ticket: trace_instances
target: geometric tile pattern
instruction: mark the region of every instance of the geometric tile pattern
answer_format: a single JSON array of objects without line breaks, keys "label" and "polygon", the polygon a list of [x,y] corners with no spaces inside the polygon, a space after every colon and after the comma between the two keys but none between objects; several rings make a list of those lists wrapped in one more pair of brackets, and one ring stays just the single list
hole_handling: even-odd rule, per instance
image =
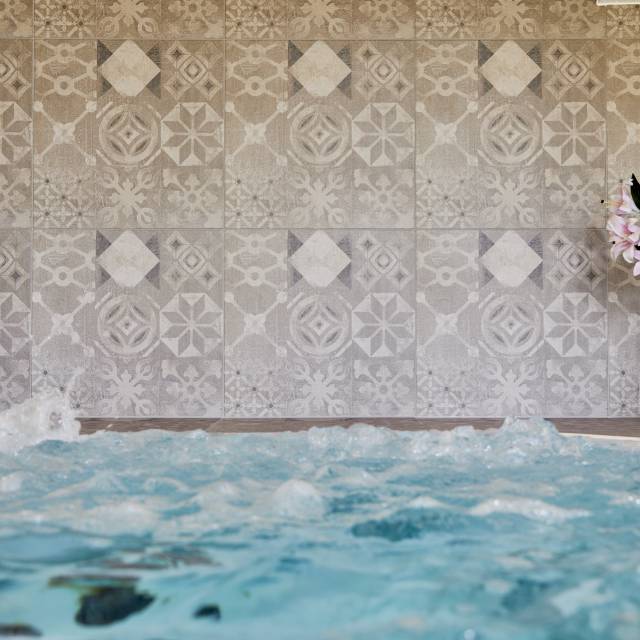
[{"label": "geometric tile pattern", "polygon": [[0,410],[51,387],[64,389],[82,416],[226,416],[244,418],[291,416],[640,416],[640,284],[625,264],[609,260],[602,202],[637,167],[640,154],[640,8],[632,6],[597,7],[593,0],[126,0],[16,0],[0,4]]}]

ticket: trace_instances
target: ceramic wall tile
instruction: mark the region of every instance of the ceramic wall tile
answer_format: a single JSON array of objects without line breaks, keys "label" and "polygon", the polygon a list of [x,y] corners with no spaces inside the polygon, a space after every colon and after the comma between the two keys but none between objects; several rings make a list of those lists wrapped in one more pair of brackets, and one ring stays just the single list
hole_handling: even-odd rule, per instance
[{"label": "ceramic wall tile", "polygon": [[347,41],[289,41],[288,53],[289,96],[287,117],[288,131],[287,144],[289,168],[288,192],[289,224],[296,227],[351,227],[353,188],[352,126],[352,97],[354,89],[353,64],[353,46]]},{"label": "ceramic wall tile", "polygon": [[19,227],[30,227],[32,222],[32,112],[33,107],[32,78],[32,44],[29,40],[0,40],[0,228]]},{"label": "ceramic wall tile", "polygon": [[607,263],[606,200],[637,167],[640,150],[640,12],[635,6],[598,7],[590,0],[179,0],[14,0],[0,5],[0,189],[0,410],[51,387],[67,390],[80,415],[185,417],[384,416],[640,416],[640,286],[624,262]]},{"label": "ceramic wall tile", "polygon": [[354,32],[356,37],[375,39],[410,39],[414,37],[415,27],[416,0],[353,0]]},{"label": "ceramic wall tile", "polygon": [[292,39],[342,39],[347,38],[352,34],[353,22],[353,0],[297,0],[289,3],[288,24],[288,36]]},{"label": "ceramic wall tile", "polygon": [[477,35],[478,27],[478,14],[479,4],[478,0],[417,0],[416,7],[416,37],[427,39],[465,39],[472,38]]},{"label": "ceramic wall tile", "polygon": [[601,42],[594,40],[550,40],[545,44],[543,60],[544,77],[543,90],[545,109],[543,136],[545,172],[545,191],[544,218],[546,226],[597,227],[602,228],[604,224],[603,208],[600,204],[606,196],[605,176],[606,162],[606,57]]},{"label": "ceramic wall tile", "polygon": [[416,63],[416,216],[417,226],[429,228],[472,227],[477,225],[478,199],[478,166],[477,149],[478,127],[478,43],[458,42],[421,42],[417,44]]},{"label": "ceramic wall tile", "polygon": [[354,227],[414,228],[415,172],[415,80],[414,76],[415,48],[412,42],[365,41],[352,44],[352,110],[353,116],[351,129],[353,154],[353,214],[352,223]]},{"label": "ceramic wall tile", "polygon": [[96,98],[96,40],[37,40],[35,49],[36,69],[34,113],[34,126],[37,133],[34,146],[34,224],[38,227],[69,228],[95,227],[95,175],[96,159],[94,149]]},{"label": "ceramic wall tile", "polygon": [[607,36],[611,38],[632,38],[640,36],[640,6],[634,5],[626,5],[622,6],[615,6],[607,7],[606,26]]},{"label": "ceramic wall tile", "polygon": [[161,2],[156,0],[95,0],[97,16],[97,34],[99,38],[149,38],[154,39],[160,37],[161,11]]},{"label": "ceramic wall tile", "polygon": [[8,38],[29,37],[33,35],[33,0],[14,0],[16,1],[3,3],[0,7],[0,38]]},{"label": "ceramic wall tile", "polygon": [[[222,232],[200,230],[157,231],[130,231],[98,230],[96,236],[96,332],[95,353],[97,374],[102,392],[98,404],[98,412],[103,415],[125,414],[136,415],[217,416],[222,414],[223,297]],[[127,380],[130,384],[127,395],[119,389]]]},{"label": "ceramic wall tile", "polygon": [[287,295],[287,359],[292,368],[291,391],[288,414],[314,416],[351,415],[351,384],[353,361],[352,310],[353,266],[353,237],[349,231],[304,231],[292,230],[288,232],[287,253],[288,290]]},{"label": "ceramic wall tile", "polygon": [[353,360],[353,414],[360,416],[410,416],[415,414],[416,293],[415,238],[411,232],[380,230],[354,233],[352,247],[352,310]]},{"label": "ceramic wall tile", "polygon": [[106,41],[98,40],[98,96],[96,149],[99,173],[98,196],[98,220],[100,225],[112,227],[221,227],[223,223],[224,116],[223,111],[223,44],[214,42],[194,41]]},{"label": "ceramic wall tile", "polygon": [[608,334],[606,313],[608,256],[605,232],[598,230],[564,230],[545,230],[545,318],[547,407],[550,415],[585,416],[603,416],[607,410],[607,362],[606,358]]},{"label": "ceramic wall tile", "polygon": [[287,307],[287,235],[285,231],[271,230],[243,230],[225,232],[225,415],[232,417],[264,417],[285,415],[293,364],[286,361]]},{"label": "ceramic wall tile", "polygon": [[0,229],[0,410],[4,410],[28,398],[30,391],[31,321],[31,232],[27,230]]},{"label": "ceramic wall tile", "polygon": [[616,417],[640,416],[640,368],[637,355],[640,351],[640,279],[634,278],[628,265],[620,261],[610,264],[608,276],[609,295],[608,299],[609,353],[608,369],[609,377],[609,415]]},{"label": "ceramic wall tile", "polygon": [[541,299],[544,287],[543,274],[543,237],[541,231],[521,230],[481,230],[479,236],[479,280],[480,302],[478,308],[480,323],[478,343],[483,371],[483,400],[482,411],[484,415],[540,415],[544,406],[544,379],[543,304]]},{"label": "ceramic wall tile", "polygon": [[34,17],[34,31],[36,37],[49,38],[84,38],[95,37],[96,31],[96,0],[35,0]]},{"label": "ceramic wall tile", "polygon": [[572,0],[568,2],[564,0],[543,0],[545,22],[544,26],[547,37],[580,38],[601,38],[605,36],[606,18],[606,9],[599,7],[591,0]]},{"label": "ceramic wall tile", "polygon": [[232,39],[271,39],[276,40],[286,37],[287,23],[287,0],[264,0],[260,2],[253,0],[226,0],[226,37]]},{"label": "ceramic wall tile", "polygon": [[607,109],[608,185],[610,193],[617,188],[620,181],[628,179],[631,172],[638,172],[637,165],[640,152],[640,114],[637,107],[640,96],[640,41],[636,40],[611,41],[608,45]]},{"label": "ceramic wall tile", "polygon": [[287,78],[287,48],[284,42],[227,42],[226,55],[226,97],[225,110],[226,142],[226,227],[274,227],[286,225],[286,193],[285,180],[287,160],[285,150]]},{"label": "ceramic wall tile", "polygon": [[32,323],[33,346],[32,385],[34,394],[53,388],[68,391],[75,408],[88,415],[93,415],[97,408],[97,390],[92,363],[94,356],[94,338],[96,334],[95,313],[95,231],[75,229],[67,230],[50,229],[35,232],[33,242],[33,264]]},{"label": "ceramic wall tile", "polygon": [[479,95],[479,165],[484,184],[478,186],[482,200],[479,216],[480,226],[503,228],[539,228],[542,222],[543,182],[544,167],[542,155],[543,77],[541,41],[507,40],[503,41],[479,41],[478,57]]},{"label": "ceramic wall tile", "polygon": [[479,388],[478,313],[479,293],[478,232],[450,230],[417,231],[417,415],[432,416],[480,415],[483,401]]},{"label": "ceramic wall tile", "polygon": [[203,39],[217,39],[224,38],[225,20],[225,0],[162,0],[161,11],[161,29],[166,38],[186,39],[190,38]]},{"label": "ceramic wall tile", "polygon": [[543,36],[543,13],[541,0],[479,0],[480,37],[487,38],[536,38]]}]

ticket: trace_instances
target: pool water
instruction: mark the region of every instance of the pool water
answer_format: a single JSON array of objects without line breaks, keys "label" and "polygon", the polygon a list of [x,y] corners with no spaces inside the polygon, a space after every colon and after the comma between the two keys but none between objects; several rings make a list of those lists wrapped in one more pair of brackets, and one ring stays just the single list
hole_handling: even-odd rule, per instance
[{"label": "pool water", "polygon": [[640,449],[560,436],[548,422],[511,420],[499,431],[489,433],[463,428],[450,432],[401,433],[369,427],[317,429],[301,434],[243,435],[172,434],[156,431],[133,434],[103,433],[68,441],[45,441],[0,455],[0,634],[66,640],[321,640],[589,640],[638,640],[640,636]]}]

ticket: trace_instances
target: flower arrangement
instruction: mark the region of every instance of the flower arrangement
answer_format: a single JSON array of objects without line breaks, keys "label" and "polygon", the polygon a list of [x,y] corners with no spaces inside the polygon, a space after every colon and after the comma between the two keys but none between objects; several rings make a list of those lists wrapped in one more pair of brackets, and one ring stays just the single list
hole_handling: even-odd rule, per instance
[{"label": "flower arrangement", "polygon": [[640,185],[634,174],[627,183],[622,183],[619,194],[611,203],[610,215],[608,219],[607,228],[612,246],[612,255],[616,260],[621,254],[626,262],[634,265],[633,274],[640,277]]}]

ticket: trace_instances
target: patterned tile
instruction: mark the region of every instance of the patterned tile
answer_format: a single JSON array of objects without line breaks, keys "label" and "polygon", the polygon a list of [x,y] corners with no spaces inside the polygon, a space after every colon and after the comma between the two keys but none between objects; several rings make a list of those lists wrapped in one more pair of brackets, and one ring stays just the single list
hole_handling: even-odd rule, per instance
[{"label": "patterned tile", "polygon": [[98,199],[100,225],[112,227],[221,227],[223,223],[223,182],[222,171],[224,160],[223,92],[223,44],[214,42],[190,41],[155,42],[126,40],[122,41],[98,41],[98,73],[97,152],[99,172]]},{"label": "patterned tile", "polygon": [[416,37],[428,39],[465,39],[474,37],[478,29],[478,0],[418,0],[416,4]]},{"label": "patterned tile", "polygon": [[350,226],[351,201],[353,186],[352,131],[353,51],[350,43],[339,41],[290,41],[288,50],[289,96],[287,117],[288,123],[288,135],[287,144],[289,169],[291,173],[287,191],[290,225],[298,227],[337,227]]},{"label": "patterned tile", "polygon": [[219,39],[224,37],[225,19],[224,0],[162,0],[161,12],[162,10],[161,24],[164,35],[169,38],[188,39],[186,38]]},{"label": "patterned tile", "polygon": [[[342,407],[342,415],[351,413],[351,377],[352,361],[351,302],[353,249],[351,234],[347,232],[330,232],[318,230],[313,232],[288,231],[288,277],[287,310],[288,314],[287,359],[295,364],[288,413],[292,415],[330,415]],[[338,384],[337,377],[346,375],[346,383]],[[317,379],[318,385],[309,385],[310,379]],[[343,396],[348,385],[348,396]]]},{"label": "patterned tile", "polygon": [[545,24],[545,29],[547,37],[584,38],[601,38],[605,36],[606,8],[598,6],[590,0],[573,0],[569,2],[562,0],[544,0]]},{"label": "patterned tile", "polygon": [[352,0],[299,0],[289,4],[288,27],[288,37],[294,39],[306,38],[317,39],[339,39],[348,38],[352,31],[353,13]]},{"label": "patterned tile", "polygon": [[478,47],[479,96],[480,100],[478,156],[483,183],[479,187],[482,205],[478,214],[480,225],[486,227],[536,228],[541,226],[544,189],[542,149],[543,77],[542,46],[539,41],[507,40],[503,41],[480,41]]},{"label": "patterned tile", "polygon": [[417,226],[422,227],[437,228],[474,226],[477,209],[477,143],[478,79],[477,72],[478,50],[476,43],[439,42],[417,44],[416,111],[416,202]]},{"label": "patterned tile", "polygon": [[96,161],[94,149],[96,98],[96,42],[63,40],[41,40],[36,43],[36,72],[34,113],[34,126],[37,132],[34,151],[34,224],[39,227],[95,227],[95,169]]},{"label": "patterned tile", "polygon": [[354,234],[353,248],[352,315],[351,322],[354,348],[353,375],[353,412],[358,415],[413,415],[415,411],[415,350],[416,346],[415,277],[415,247],[413,234],[405,231],[367,231]]},{"label": "patterned tile", "polygon": [[358,37],[377,39],[406,39],[413,38],[415,34],[415,0],[353,0],[354,24],[354,34]]},{"label": "patterned tile", "polygon": [[486,375],[483,379],[483,396],[482,411],[484,415],[539,415],[544,405],[543,305],[540,300],[544,284],[543,275],[544,255],[542,234],[535,231],[494,231],[482,230],[479,235],[479,283],[482,293],[478,307],[479,323],[478,344],[482,358],[483,375],[486,365]]},{"label": "patterned tile", "polygon": [[479,415],[480,405],[478,369],[479,355],[477,344],[478,290],[479,284],[478,247],[478,231],[418,231],[417,242],[417,414],[426,416]]},{"label": "patterned tile", "polygon": [[640,36],[640,6],[614,6],[606,8],[606,20],[607,36],[614,38],[632,38]]},{"label": "patterned tile", "polygon": [[0,8],[0,38],[5,38],[28,37],[33,35],[33,0],[15,0],[12,2],[5,2]]},{"label": "patterned tile", "polygon": [[14,404],[26,400],[30,394],[31,321],[31,233],[26,230],[0,229],[0,410],[5,410]]},{"label": "patterned tile", "polygon": [[354,174],[353,183],[353,227],[414,227],[415,119],[414,67],[415,51],[413,43],[375,42],[354,43],[353,60],[353,101],[352,138]]},{"label": "patterned tile", "polygon": [[281,39],[286,37],[287,21],[287,0],[264,0],[260,3],[253,0],[226,0],[226,37],[232,39]]},{"label": "patterned tile", "polygon": [[546,383],[548,409],[552,415],[583,416],[603,416],[607,410],[607,372],[606,353],[608,336],[606,315],[608,254],[604,231],[577,229],[545,230],[545,297]]},{"label": "patterned tile", "polygon": [[95,231],[79,230],[44,230],[35,232],[33,243],[33,308],[32,312],[33,358],[32,368],[33,392],[38,393],[50,388],[69,389],[73,400],[80,411],[86,415],[92,415],[96,409],[96,386],[91,365],[94,355],[92,341],[95,334]]},{"label": "patterned tile", "polygon": [[615,417],[640,417],[640,367],[637,356],[640,349],[640,279],[634,278],[628,265],[620,261],[610,262],[608,277],[609,290],[608,299],[609,349],[609,415]]},{"label": "patterned tile", "polygon": [[531,38],[540,37],[543,32],[543,23],[542,4],[541,0],[485,0],[479,2],[480,36],[486,38]]},{"label": "patterned tile", "polygon": [[604,201],[636,167],[640,151],[640,12],[635,6],[597,7],[592,0],[270,0],[258,3],[248,0],[10,0],[0,10],[0,136],[0,410],[48,387],[66,389],[80,415],[127,416],[500,416],[505,414],[567,416],[640,416],[640,285],[625,263],[608,261]]},{"label": "patterned tile", "polygon": [[286,258],[287,237],[284,231],[242,231],[226,232],[225,241],[225,390],[224,400],[225,416],[241,417],[281,416],[285,414],[289,389],[289,370],[286,358],[287,279]]},{"label": "patterned tile", "polygon": [[86,38],[95,36],[96,30],[96,0],[35,0],[34,19],[35,37],[54,38],[58,37],[71,38]]},{"label": "patterned tile", "polygon": [[636,40],[610,42],[608,46],[608,55],[609,69],[607,81],[607,131],[609,192],[613,191],[621,180],[626,180],[632,172],[637,171],[637,162],[640,152],[640,116],[637,109],[638,98],[640,97],[640,43]]},{"label": "patterned tile", "polygon": [[99,38],[158,38],[160,34],[161,12],[161,2],[152,0],[96,0],[97,6],[97,34]]},{"label": "patterned tile", "polygon": [[283,203],[286,194],[284,178],[287,164],[285,150],[287,78],[286,74],[287,52],[285,43],[228,42],[226,54],[226,102],[225,106],[226,166],[226,227],[267,227],[284,226],[286,221],[286,208]]},{"label": "patterned tile", "polygon": [[31,183],[32,173],[32,43],[25,40],[0,40],[0,227],[31,227],[32,191]]}]

